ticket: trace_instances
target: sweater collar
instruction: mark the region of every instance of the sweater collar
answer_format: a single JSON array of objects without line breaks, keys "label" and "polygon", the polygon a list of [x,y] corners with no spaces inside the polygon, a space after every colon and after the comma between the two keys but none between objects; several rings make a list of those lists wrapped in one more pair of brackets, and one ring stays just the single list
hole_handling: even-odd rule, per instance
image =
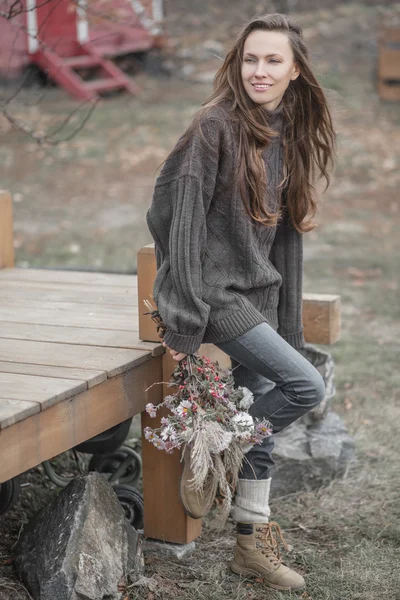
[{"label": "sweater collar", "polygon": [[267,108],[263,108],[268,117],[271,123],[279,120],[282,118],[283,109],[284,105],[282,101],[280,103],[275,109],[271,110]]}]

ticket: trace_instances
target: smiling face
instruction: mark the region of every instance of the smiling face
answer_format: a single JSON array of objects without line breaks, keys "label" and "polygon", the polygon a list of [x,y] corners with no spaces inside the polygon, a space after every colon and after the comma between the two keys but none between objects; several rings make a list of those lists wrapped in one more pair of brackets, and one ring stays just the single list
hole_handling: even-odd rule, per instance
[{"label": "smiling face", "polygon": [[268,109],[272,110],[278,106],[291,80],[295,80],[299,76],[300,72],[294,61],[293,53],[287,34],[276,31],[256,30],[248,35],[244,44],[241,74],[245,91],[254,102]]}]

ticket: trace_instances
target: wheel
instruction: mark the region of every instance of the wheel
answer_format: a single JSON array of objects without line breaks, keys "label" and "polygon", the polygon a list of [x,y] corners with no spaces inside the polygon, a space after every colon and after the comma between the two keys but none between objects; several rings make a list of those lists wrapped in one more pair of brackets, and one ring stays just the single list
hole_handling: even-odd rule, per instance
[{"label": "wheel", "polygon": [[92,454],[105,454],[114,452],[124,443],[129,433],[130,426],[132,422],[132,417],[123,422],[89,439],[75,447],[75,450],[83,453]]},{"label": "wheel", "polygon": [[144,522],[144,507],[143,498],[141,494],[133,488],[129,486],[119,484],[119,485],[112,486],[125,512],[126,517],[131,524],[136,529],[142,529]]},{"label": "wheel", "polygon": [[6,512],[16,503],[19,497],[20,491],[20,480],[18,476],[12,479],[0,484],[0,514],[4,514]]},{"label": "wheel", "polygon": [[100,473],[104,473],[109,474],[108,480],[112,483],[135,485],[142,473],[142,460],[140,455],[129,446],[121,446],[117,451],[104,455],[96,454],[91,457],[89,464],[89,471],[96,471]]}]

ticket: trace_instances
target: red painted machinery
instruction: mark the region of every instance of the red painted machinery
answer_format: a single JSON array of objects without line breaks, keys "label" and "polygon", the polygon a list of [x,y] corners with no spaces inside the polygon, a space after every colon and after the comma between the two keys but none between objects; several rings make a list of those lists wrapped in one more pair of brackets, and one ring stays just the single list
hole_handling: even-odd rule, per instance
[{"label": "red painted machinery", "polygon": [[[147,51],[162,44],[159,24],[162,19],[162,0],[25,0],[25,11],[9,20],[0,17],[0,75],[3,79],[17,77],[28,64],[35,64],[54,81],[78,99],[91,101],[96,100],[101,92],[117,89],[124,89],[134,94],[138,90],[135,82],[129,78],[110,59],[123,54]],[[0,8],[4,13],[11,2],[7,0],[0,0]],[[83,79],[82,72],[96,73],[88,80]]]}]

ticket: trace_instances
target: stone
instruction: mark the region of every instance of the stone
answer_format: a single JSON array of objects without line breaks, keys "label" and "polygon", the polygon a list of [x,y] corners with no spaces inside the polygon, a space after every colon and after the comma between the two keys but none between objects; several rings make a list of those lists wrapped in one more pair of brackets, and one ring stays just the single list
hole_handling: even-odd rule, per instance
[{"label": "stone", "polygon": [[134,581],[144,574],[143,539],[129,523],[114,491],[103,475],[93,472],[85,476],[74,479],[58,496],[54,502],[43,509],[26,526],[15,549],[15,567],[18,575],[29,590],[34,600],[120,600],[125,583],[125,576],[129,573],[129,578]]},{"label": "stone", "polygon": [[275,498],[303,490],[316,488],[327,484],[333,479],[344,474],[349,463],[354,458],[355,450],[355,445],[340,416],[333,412],[328,412],[322,421],[318,421],[308,425],[303,421],[294,423],[283,431],[275,436],[275,448],[273,457],[276,465],[272,476],[271,496]]},{"label": "stone", "polygon": [[158,555],[162,555],[166,557],[174,557],[180,560],[187,556],[191,554],[195,551],[195,542],[191,542],[186,544],[179,544],[164,542],[157,540],[149,539],[145,539],[145,550],[146,554],[148,551],[156,553]]},{"label": "stone", "polygon": [[330,354],[311,344],[307,343],[304,348],[298,350],[319,372],[323,379],[326,387],[325,396],[318,406],[304,416],[300,421],[309,425],[316,421],[320,421],[324,418],[328,411],[336,391],[334,383],[334,362],[332,357]]}]

